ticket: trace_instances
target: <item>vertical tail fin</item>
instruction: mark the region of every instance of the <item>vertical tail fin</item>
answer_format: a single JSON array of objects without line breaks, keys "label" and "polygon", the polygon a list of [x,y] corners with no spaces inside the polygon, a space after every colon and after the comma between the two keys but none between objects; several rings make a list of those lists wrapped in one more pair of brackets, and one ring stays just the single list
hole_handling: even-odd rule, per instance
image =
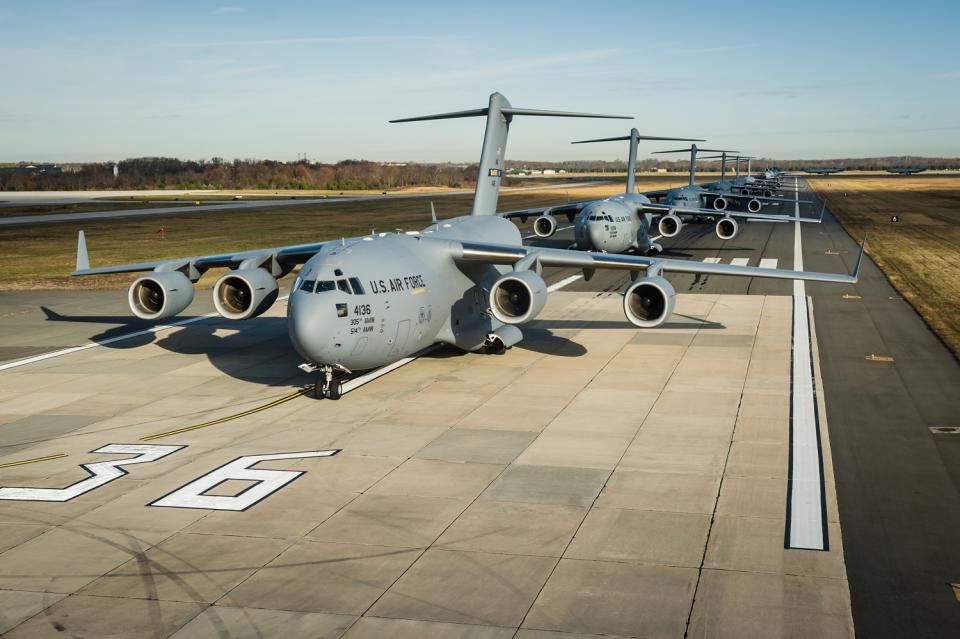
[{"label": "vertical tail fin", "polygon": [[505,97],[498,92],[490,95],[488,107],[464,111],[392,120],[393,123],[480,116],[485,115],[487,119],[474,199],[471,215],[493,215],[496,211],[500,183],[504,173],[504,155],[510,124],[515,115],[632,119],[632,116],[617,116],[571,112],[522,109],[513,107]]},{"label": "vertical tail fin", "polygon": [[632,128],[629,135],[616,137],[586,140],[572,142],[572,144],[578,144],[611,141],[629,140],[630,143],[629,148],[627,178],[625,192],[630,193],[634,193],[638,141],[643,140],[676,141],[706,141],[701,139],[695,139],[668,137],[650,136],[640,135],[637,129]]}]

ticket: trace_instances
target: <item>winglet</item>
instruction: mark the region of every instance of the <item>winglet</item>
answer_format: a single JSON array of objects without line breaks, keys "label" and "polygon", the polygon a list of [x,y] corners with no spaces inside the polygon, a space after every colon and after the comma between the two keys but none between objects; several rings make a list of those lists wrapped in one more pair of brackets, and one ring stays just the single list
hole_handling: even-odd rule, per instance
[{"label": "winglet", "polygon": [[853,271],[851,274],[855,284],[858,281],[861,265],[865,250],[865,245],[867,238],[866,233],[861,243],[860,251],[855,264]]},{"label": "winglet", "polygon": [[432,223],[435,224],[437,223],[437,217],[436,212],[433,201],[431,201],[430,204]]},{"label": "winglet", "polygon": [[90,269],[87,247],[86,245],[84,231],[79,231],[77,248],[76,263],[76,272]]}]

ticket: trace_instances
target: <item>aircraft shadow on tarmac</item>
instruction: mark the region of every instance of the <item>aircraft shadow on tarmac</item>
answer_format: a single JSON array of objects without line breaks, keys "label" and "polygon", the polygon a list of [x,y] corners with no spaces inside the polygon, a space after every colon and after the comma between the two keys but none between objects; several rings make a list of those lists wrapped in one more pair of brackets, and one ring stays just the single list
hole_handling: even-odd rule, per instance
[{"label": "aircraft shadow on tarmac", "polygon": [[[63,315],[47,307],[41,307],[48,321],[116,325],[88,338],[112,349],[133,349],[150,344],[154,344],[172,353],[187,355],[204,355],[214,367],[235,379],[275,386],[310,383],[312,379],[296,367],[303,361],[289,341],[286,317],[262,317],[243,323],[213,318],[182,326],[172,333],[159,333],[147,330],[155,324],[123,316],[105,316]],[[563,357],[579,357],[588,353],[587,348],[569,337],[558,335],[554,331],[589,328],[602,329],[621,329],[629,325],[624,321],[540,320],[522,328],[525,339],[515,346],[523,350]],[[721,324],[690,316],[674,314],[697,322],[667,322],[659,329],[689,329],[694,326],[703,329],[724,328]],[[463,351],[450,347],[443,347],[423,356],[427,358],[463,357]],[[112,342],[108,340],[138,331],[145,333]]]}]

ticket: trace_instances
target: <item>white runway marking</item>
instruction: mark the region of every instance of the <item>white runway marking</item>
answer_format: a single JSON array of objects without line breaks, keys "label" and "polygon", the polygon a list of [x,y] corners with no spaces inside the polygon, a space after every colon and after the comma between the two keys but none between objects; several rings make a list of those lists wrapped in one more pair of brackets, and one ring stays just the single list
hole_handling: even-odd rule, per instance
[{"label": "white runway marking", "polygon": [[731,260],[731,265],[740,266],[749,266],[749,258],[735,258]]},{"label": "white runway marking", "polygon": [[560,289],[582,278],[584,276],[581,274],[577,274],[568,277],[553,284],[547,287],[548,292],[552,292]]},{"label": "white runway marking", "polygon": [[[77,346],[50,352],[11,362],[0,364],[0,371],[7,370],[34,363],[86,350],[153,333],[158,333],[173,328],[190,324],[220,315],[214,312],[197,317],[189,318],[168,324],[158,325],[146,329]],[[278,301],[286,300],[289,296],[281,296]]]},{"label": "white runway marking", "polygon": [[[822,550],[827,549],[823,480],[823,467],[811,351],[811,337],[804,281],[795,281],[793,297],[793,345],[792,349],[790,450],[787,507],[787,527],[785,544],[787,548]],[[800,222],[795,222],[794,247],[794,270],[803,270],[801,227]],[[798,190],[795,196],[795,215],[799,216]]]},{"label": "white runway marking", "polygon": [[763,268],[767,268],[776,269],[778,265],[778,258],[762,258],[759,263],[759,267]]},{"label": "white runway marking", "polygon": [[721,262],[721,258],[717,257],[708,257],[701,260],[705,263],[717,264]]}]

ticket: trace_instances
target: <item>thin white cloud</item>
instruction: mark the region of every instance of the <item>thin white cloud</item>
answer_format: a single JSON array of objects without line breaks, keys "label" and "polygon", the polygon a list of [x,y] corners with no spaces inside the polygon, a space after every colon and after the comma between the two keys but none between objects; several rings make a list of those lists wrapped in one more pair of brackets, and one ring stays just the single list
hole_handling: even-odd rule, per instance
[{"label": "thin white cloud", "polygon": [[245,12],[247,10],[245,8],[237,6],[222,6],[211,12],[215,15],[232,14]]},{"label": "thin white cloud", "polygon": [[675,51],[674,53],[681,54],[695,54],[716,53],[736,51],[748,49],[757,47],[755,44],[744,44],[740,45],[730,45],[713,47],[689,49],[683,49]]},{"label": "thin white cloud", "polygon": [[165,44],[157,46],[164,47],[170,46],[179,47],[236,47],[275,46],[309,44],[333,44],[356,43],[413,41],[425,41],[435,39],[430,36],[401,36],[372,35],[368,36],[342,36],[320,37],[300,37],[248,40],[185,42],[171,45]]}]

